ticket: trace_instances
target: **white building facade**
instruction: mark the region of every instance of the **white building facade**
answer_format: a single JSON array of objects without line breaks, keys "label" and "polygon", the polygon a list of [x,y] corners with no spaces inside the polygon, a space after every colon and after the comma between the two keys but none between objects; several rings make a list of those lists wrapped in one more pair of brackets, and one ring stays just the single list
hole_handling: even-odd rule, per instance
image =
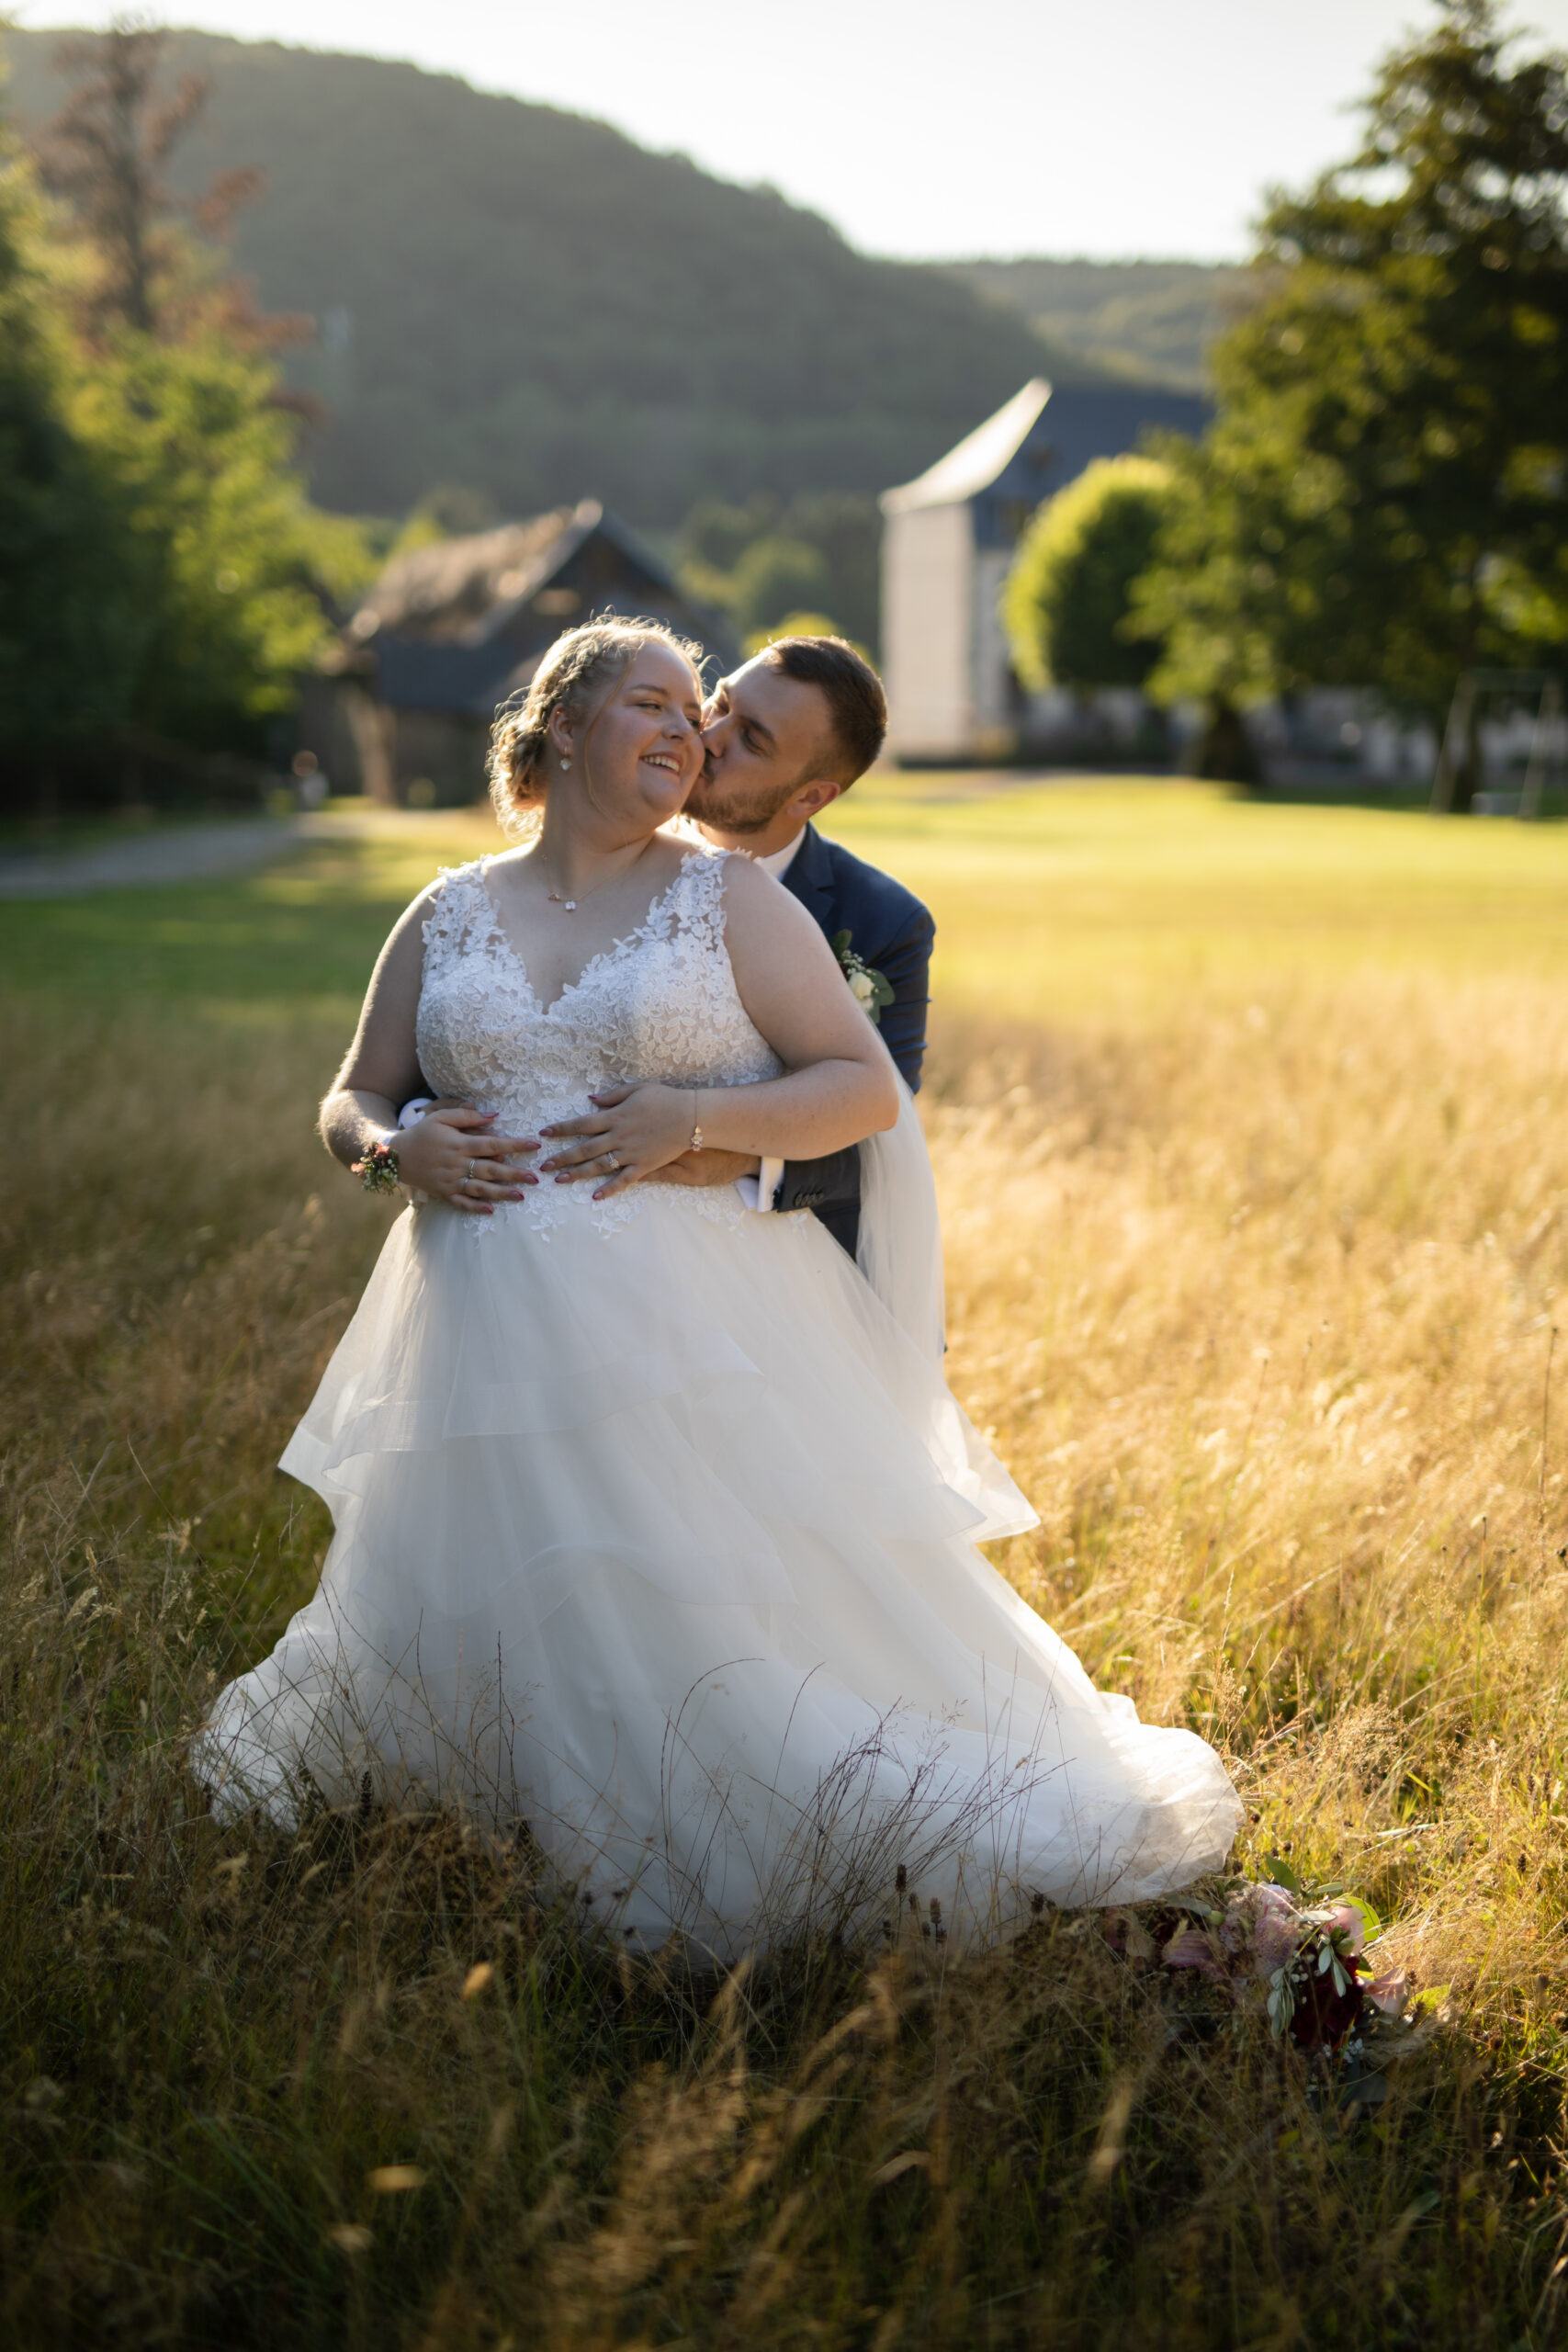
[{"label": "white building facade", "polygon": [[1016,750],[1025,706],[1012,671],[999,611],[1002,588],[1021,534],[1041,502],[1077,476],[1092,458],[1130,450],[1148,424],[1200,432],[1207,411],[1201,401],[1186,395],[1122,385],[1054,388],[1038,377],[918,479],[882,495],[882,646],[890,718],[888,750],[895,759],[910,763],[984,761],[1010,757]]},{"label": "white building facade", "polygon": [[888,749],[895,759],[934,762],[1008,756],[1015,733],[1014,688],[998,609],[1001,591],[1022,521],[1039,501],[1048,453],[1032,456],[1029,446],[1051,395],[1050,383],[1039,378],[916,481],[883,494],[882,637],[890,721]]}]

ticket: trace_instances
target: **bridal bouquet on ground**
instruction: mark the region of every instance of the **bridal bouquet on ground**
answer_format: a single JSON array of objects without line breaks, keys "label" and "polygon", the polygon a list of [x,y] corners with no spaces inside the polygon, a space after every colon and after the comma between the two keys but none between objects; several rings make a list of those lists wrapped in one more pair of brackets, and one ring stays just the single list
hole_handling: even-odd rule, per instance
[{"label": "bridal bouquet on ground", "polygon": [[1128,1910],[1105,1915],[1109,1940],[1131,1959],[1159,1962],[1172,1971],[1191,1970],[1227,1992],[1238,2009],[1263,2008],[1275,2040],[1290,2039],[1307,2055],[1359,2055],[1371,2034],[1404,2020],[1412,1992],[1404,1971],[1376,1974],[1365,1953],[1382,1926],[1371,1904],[1336,1885],[1303,1887],[1281,1860],[1272,1859],[1270,1881],[1232,1885],[1220,1903],[1190,1896],[1148,1910],[1142,1921]]}]

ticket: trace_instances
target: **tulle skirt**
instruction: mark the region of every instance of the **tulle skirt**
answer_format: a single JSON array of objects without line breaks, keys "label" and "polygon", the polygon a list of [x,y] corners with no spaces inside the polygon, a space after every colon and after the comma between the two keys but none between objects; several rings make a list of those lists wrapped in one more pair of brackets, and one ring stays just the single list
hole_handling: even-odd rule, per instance
[{"label": "tulle skirt", "polygon": [[282,1464],[328,1500],[337,1531],[318,1590],[265,1660],[222,1692],[194,1756],[221,1815],[258,1807],[286,1826],[318,1801],[455,1805],[531,1844],[592,1922],[638,1950],[679,1935],[719,1959],[809,1927],[867,1929],[910,1897],[957,1940],[998,1933],[1033,1906],[1141,1898],[1180,1885],[1224,1860],[1240,1810],[1216,1754],[1190,1732],[1142,1724],[1130,1700],[1097,1692],[1072,1654],[976,1548],[1035,1524],[1033,1513],[916,1347],[827,1232],[807,1215],[715,1220],[690,1193],[649,1187],[633,1217],[607,1231],[574,1187],[570,1211],[544,1230],[522,1205],[478,1227],[435,1203],[402,1215]]}]

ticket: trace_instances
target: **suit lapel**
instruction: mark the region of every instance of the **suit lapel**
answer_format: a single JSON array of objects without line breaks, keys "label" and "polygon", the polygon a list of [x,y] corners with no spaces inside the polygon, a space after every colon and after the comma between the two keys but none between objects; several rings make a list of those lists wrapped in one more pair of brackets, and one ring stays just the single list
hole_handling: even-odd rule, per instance
[{"label": "suit lapel", "polygon": [[829,933],[837,909],[830,854],[826,841],[808,824],[802,845],[782,878],[783,886],[799,899],[825,933]]}]

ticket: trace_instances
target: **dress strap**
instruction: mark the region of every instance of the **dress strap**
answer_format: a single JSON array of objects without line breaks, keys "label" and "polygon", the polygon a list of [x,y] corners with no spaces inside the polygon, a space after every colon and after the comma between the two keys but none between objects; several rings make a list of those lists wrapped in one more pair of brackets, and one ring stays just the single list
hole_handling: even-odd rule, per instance
[{"label": "dress strap", "polygon": [[488,894],[484,888],[482,857],[455,867],[441,866],[422,927],[427,954],[461,945],[471,936],[476,919],[483,915]]},{"label": "dress strap", "polygon": [[664,903],[669,926],[701,953],[725,953],[725,884],[728,866],[734,853],[705,848],[689,856]]}]

